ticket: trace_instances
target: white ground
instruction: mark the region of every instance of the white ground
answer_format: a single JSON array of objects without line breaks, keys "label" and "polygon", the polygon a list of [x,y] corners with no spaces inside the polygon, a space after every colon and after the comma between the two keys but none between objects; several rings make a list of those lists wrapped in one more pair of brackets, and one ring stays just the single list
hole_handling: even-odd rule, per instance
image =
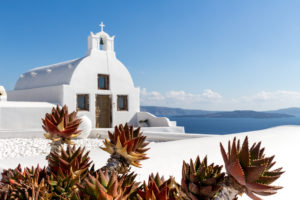
[{"label": "white ground", "polygon": [[[276,164],[273,168],[283,167],[286,172],[282,176],[275,184],[285,187],[275,195],[267,197],[263,197],[263,199],[281,200],[288,199],[293,199],[297,193],[300,178],[299,171],[300,162],[299,157],[300,126],[282,126],[264,130],[229,135],[192,139],[181,140],[177,141],[158,143],[149,143],[151,148],[148,152],[149,159],[142,162],[142,168],[134,169],[138,174],[138,181],[146,180],[151,172],[158,172],[166,177],[173,175],[180,184],[181,176],[181,168],[183,160],[187,161],[191,158],[194,160],[198,154],[201,159],[208,154],[208,162],[222,165],[223,163],[220,152],[219,147],[220,142],[227,145],[227,140],[232,140],[234,136],[243,140],[248,134],[250,143],[262,141],[262,146],[266,148],[266,156],[276,155],[275,158]],[[41,139],[0,139],[0,172],[4,168],[15,168],[19,162],[23,166],[42,165],[46,165],[45,157],[49,150],[48,141]],[[103,144],[101,140],[89,139],[76,141],[80,145],[85,145],[90,152],[90,156],[97,167],[103,166],[108,158],[108,154],[97,147]],[[250,199],[247,196],[243,195],[242,200]]]}]

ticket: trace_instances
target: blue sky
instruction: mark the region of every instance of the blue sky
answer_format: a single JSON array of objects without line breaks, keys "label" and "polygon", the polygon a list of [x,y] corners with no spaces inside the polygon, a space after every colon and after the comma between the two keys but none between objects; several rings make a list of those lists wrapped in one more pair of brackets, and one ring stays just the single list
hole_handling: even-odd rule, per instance
[{"label": "blue sky", "polygon": [[300,1],[264,1],[258,0],[240,1],[160,0],[153,1],[139,0],[124,1],[120,0],[102,1],[70,1],[34,1],[0,1],[0,85],[4,85],[7,90],[12,90],[20,74],[25,72],[34,67],[51,64],[84,56],[87,49],[87,37],[90,31],[96,32],[101,29],[97,26],[102,20],[106,26],[104,30],[112,35],[116,35],[115,48],[118,57],[125,65],[132,75],[135,85],[141,88],[141,104],[146,105],[154,105],[215,110],[249,109],[264,110],[295,106],[300,106]]}]

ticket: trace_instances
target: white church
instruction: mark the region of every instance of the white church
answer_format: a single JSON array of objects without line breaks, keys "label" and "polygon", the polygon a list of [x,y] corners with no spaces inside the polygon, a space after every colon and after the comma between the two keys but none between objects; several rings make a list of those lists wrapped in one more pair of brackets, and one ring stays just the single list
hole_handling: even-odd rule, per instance
[{"label": "white church", "polygon": [[79,116],[85,116],[90,120],[92,129],[97,130],[111,128],[122,123],[123,124],[127,122],[136,126],[147,126],[148,130],[184,133],[184,128],[176,126],[176,122],[170,121],[167,117],[159,118],[145,112],[140,112],[140,93],[139,88],[135,87],[130,74],[125,66],[117,59],[114,47],[114,42],[115,36],[111,36],[104,32],[104,24],[100,22],[101,31],[97,33],[91,32],[88,38],[88,50],[84,57],[51,65],[34,68],[25,73],[21,74],[17,82],[13,91],[5,92],[4,88],[0,89],[0,134],[6,132],[18,132],[21,136],[27,132],[35,132],[40,135],[41,130],[41,118],[57,104],[61,106],[67,105],[70,111],[77,110]]}]

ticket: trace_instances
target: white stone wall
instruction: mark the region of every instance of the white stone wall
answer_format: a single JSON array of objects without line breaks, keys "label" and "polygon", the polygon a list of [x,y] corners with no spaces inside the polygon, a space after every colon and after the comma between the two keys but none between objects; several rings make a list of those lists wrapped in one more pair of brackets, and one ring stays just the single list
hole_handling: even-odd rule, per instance
[{"label": "white stone wall", "polygon": [[139,112],[137,113],[136,114],[136,119],[139,126],[143,126],[148,127],[146,126],[153,127],[176,127],[176,122],[175,124],[172,120],[171,122],[167,117],[157,117],[150,113],[146,112]]},{"label": "white stone wall", "polygon": [[37,88],[30,89],[18,90],[8,91],[8,101],[20,101],[39,102],[49,102],[49,103],[62,105],[64,101],[64,85],[61,85],[57,86],[53,86]]},{"label": "white stone wall", "polygon": [[0,130],[17,130],[21,131],[36,130],[42,130],[42,123],[41,119],[44,118],[45,114],[51,112],[51,110],[55,105],[49,103],[31,102],[12,102],[6,101],[8,102],[0,102]]}]

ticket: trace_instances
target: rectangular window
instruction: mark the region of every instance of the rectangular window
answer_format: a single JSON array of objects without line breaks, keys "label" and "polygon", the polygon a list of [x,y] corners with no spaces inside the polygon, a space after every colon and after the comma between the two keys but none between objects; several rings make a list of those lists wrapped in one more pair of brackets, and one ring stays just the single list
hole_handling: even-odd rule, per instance
[{"label": "rectangular window", "polygon": [[89,95],[87,94],[78,94],[77,97],[77,109],[80,110],[84,110],[89,111]]},{"label": "rectangular window", "polygon": [[117,110],[120,111],[128,111],[128,96],[126,95],[118,95],[117,98]]},{"label": "rectangular window", "polygon": [[109,76],[107,75],[102,74],[98,74],[98,89],[103,90],[109,90]]}]

